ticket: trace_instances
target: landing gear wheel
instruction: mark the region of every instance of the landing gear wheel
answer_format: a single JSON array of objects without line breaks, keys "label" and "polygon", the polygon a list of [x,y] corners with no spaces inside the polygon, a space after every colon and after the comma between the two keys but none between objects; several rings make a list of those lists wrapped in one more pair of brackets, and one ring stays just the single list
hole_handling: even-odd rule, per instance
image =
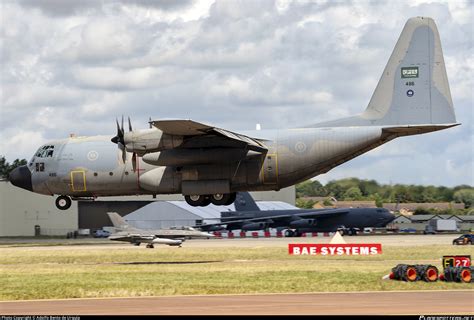
[{"label": "landing gear wheel", "polygon": [[229,194],[230,196],[228,200],[225,204],[226,205],[231,205],[236,199],[236,193],[234,192]]},{"label": "landing gear wheel", "polygon": [[232,204],[235,200],[236,195],[235,193],[221,194],[220,193],[216,194],[210,195],[210,199],[212,204],[217,205],[228,205]]},{"label": "landing gear wheel", "polygon": [[211,201],[209,197],[204,195],[185,195],[185,199],[188,204],[195,207],[200,206],[207,206]]},{"label": "landing gear wheel", "polygon": [[211,197],[209,196],[204,196],[204,200],[202,204],[201,205],[202,207],[209,206],[207,205],[211,204]]},{"label": "landing gear wheel", "polygon": [[294,232],[291,230],[286,230],[285,233],[285,237],[292,237],[294,236]]},{"label": "landing gear wheel", "polygon": [[59,210],[65,210],[69,209],[72,203],[72,200],[67,196],[59,196],[56,200],[55,202],[56,206]]},{"label": "landing gear wheel", "polygon": [[146,248],[154,248],[154,245],[151,243],[150,243],[146,245]]}]

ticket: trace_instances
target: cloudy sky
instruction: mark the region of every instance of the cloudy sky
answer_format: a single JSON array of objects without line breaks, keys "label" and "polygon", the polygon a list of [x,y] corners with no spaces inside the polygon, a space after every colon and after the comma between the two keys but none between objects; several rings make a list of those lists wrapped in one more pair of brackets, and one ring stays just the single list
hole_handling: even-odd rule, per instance
[{"label": "cloudy sky", "polygon": [[290,1],[134,0],[112,1],[86,0],[81,1],[41,0],[8,1],[1,0],[1,59],[0,152],[9,162],[17,158],[30,158],[38,146],[48,140],[67,137],[71,132],[78,135],[115,134],[115,117],[131,115],[134,127],[146,128],[148,118],[190,118],[232,130],[252,130],[257,122],[264,128],[291,128],[359,113],[365,108],[404,24],[409,17],[422,15],[434,18],[439,28],[456,115],[462,126],[436,133],[398,139],[345,164],[318,178],[322,182],[352,176],[388,183],[403,183],[445,185],[473,184],[473,65],[473,1],[300,1]]}]

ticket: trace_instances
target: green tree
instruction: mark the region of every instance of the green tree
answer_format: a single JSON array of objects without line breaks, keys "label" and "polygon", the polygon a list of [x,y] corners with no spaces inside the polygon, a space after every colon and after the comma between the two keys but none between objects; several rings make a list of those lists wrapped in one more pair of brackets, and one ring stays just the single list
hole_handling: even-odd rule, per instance
[{"label": "green tree", "polygon": [[296,205],[298,208],[307,209],[312,209],[316,202],[312,200],[309,200],[307,201],[301,198],[297,198],[296,201]]},{"label": "green tree", "polygon": [[[443,187],[416,185],[404,185],[400,184],[394,185],[382,185],[373,180],[363,180],[356,178],[345,178],[347,179],[333,180],[324,185],[317,181],[306,181],[297,185],[297,197],[303,197],[318,196],[323,197],[332,196],[338,199],[356,199],[360,200],[367,199],[374,200],[380,206],[388,202],[399,202],[403,203],[410,202],[417,202],[421,203],[432,202],[451,202],[455,200],[454,197],[455,192],[462,191],[457,194],[456,201],[465,203],[466,207],[470,206],[474,206],[474,201],[469,199],[469,192],[464,190],[474,190],[470,185],[460,185],[453,188]],[[355,189],[350,188],[359,188],[361,195]]]},{"label": "green tree", "polygon": [[343,197],[344,192],[345,194],[346,189],[339,184],[335,181],[331,181],[325,186],[328,193],[328,195],[335,197],[337,199],[342,199]]},{"label": "green tree", "polygon": [[408,186],[404,185],[402,185],[396,184],[392,189],[390,197],[391,201],[394,202],[406,203],[412,201],[410,194],[410,192],[408,192]]},{"label": "green tree", "polygon": [[474,203],[474,189],[472,188],[466,189],[468,188],[464,189],[460,189],[455,192],[453,196],[455,201],[464,203],[465,208],[470,208]]},{"label": "green tree", "polygon": [[381,208],[383,208],[383,200],[381,196],[377,193],[376,193],[372,195],[371,196],[370,198],[375,201],[376,207]]},{"label": "green tree", "polygon": [[364,197],[367,197],[378,192],[380,188],[380,185],[374,180],[359,180],[359,184],[358,186]]},{"label": "green tree", "polygon": [[413,215],[429,215],[434,214],[431,210],[419,207],[418,208],[417,207],[413,213]]},{"label": "green tree", "polygon": [[22,165],[26,165],[27,161],[24,159],[15,159],[13,163],[9,164],[6,160],[4,156],[0,156],[0,178],[4,179],[8,179],[8,176],[11,171],[15,168]]},{"label": "green tree", "polygon": [[333,206],[333,204],[331,200],[327,199],[326,198],[323,202],[323,206]]},{"label": "green tree", "polygon": [[343,198],[345,199],[343,200],[361,200],[362,198],[362,193],[359,187],[354,186],[354,187],[349,188],[344,194]]}]

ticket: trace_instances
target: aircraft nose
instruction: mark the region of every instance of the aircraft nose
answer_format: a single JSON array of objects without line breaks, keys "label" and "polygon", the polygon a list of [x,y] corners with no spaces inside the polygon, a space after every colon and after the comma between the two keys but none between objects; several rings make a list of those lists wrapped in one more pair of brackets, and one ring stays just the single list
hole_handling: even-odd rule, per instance
[{"label": "aircraft nose", "polygon": [[202,232],[202,235],[205,237],[211,238],[215,237],[213,234],[205,232]]},{"label": "aircraft nose", "polygon": [[31,191],[33,191],[32,186],[31,172],[30,171],[27,166],[19,166],[11,171],[9,175],[9,181],[15,186]]},{"label": "aircraft nose", "polygon": [[391,222],[396,219],[395,215],[394,215],[389,212],[386,213],[387,224]]}]

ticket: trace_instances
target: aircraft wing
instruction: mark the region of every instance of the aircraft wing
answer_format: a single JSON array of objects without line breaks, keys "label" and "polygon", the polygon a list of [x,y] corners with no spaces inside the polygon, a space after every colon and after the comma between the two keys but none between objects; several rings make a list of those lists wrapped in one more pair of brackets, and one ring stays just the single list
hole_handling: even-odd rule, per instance
[{"label": "aircraft wing", "polygon": [[111,235],[109,237],[110,240],[136,242],[150,242],[156,238],[154,235],[135,233],[118,232]]},{"label": "aircraft wing", "polygon": [[267,152],[267,148],[262,142],[257,139],[223,129],[211,126],[190,120],[158,120],[156,121],[150,121],[150,124],[167,134],[183,136],[191,142],[186,145],[191,147],[199,144],[199,140],[210,137],[218,137],[223,139],[207,140],[206,147],[220,147],[225,146],[225,140],[236,143],[240,146],[244,147],[245,145],[250,150],[265,153]]}]

